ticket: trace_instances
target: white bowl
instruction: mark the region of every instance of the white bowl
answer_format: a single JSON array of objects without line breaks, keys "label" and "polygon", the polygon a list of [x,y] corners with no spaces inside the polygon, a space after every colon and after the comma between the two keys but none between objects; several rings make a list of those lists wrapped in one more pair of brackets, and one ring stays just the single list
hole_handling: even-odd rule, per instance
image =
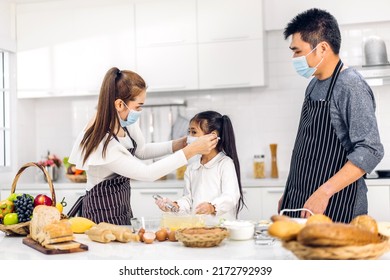
[{"label": "white bowl", "polygon": [[243,221],[240,220],[236,221],[224,221],[223,226],[227,228],[229,233],[229,239],[234,240],[246,240],[253,239],[255,226],[252,222],[248,221]]}]

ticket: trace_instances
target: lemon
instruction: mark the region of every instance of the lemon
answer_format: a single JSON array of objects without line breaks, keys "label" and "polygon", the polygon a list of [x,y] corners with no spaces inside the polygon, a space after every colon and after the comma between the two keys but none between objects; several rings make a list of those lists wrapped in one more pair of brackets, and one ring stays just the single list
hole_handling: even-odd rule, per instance
[{"label": "lemon", "polygon": [[59,202],[57,202],[56,205],[56,207],[59,211],[61,214],[63,211],[63,207],[61,203]]},{"label": "lemon", "polygon": [[84,233],[92,227],[96,225],[92,220],[82,217],[73,217],[69,219],[73,233]]}]

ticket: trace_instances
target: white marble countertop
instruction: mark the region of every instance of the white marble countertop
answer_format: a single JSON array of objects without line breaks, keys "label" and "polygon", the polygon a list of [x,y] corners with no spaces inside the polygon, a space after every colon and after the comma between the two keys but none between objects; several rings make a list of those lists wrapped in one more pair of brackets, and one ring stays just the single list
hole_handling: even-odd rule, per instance
[{"label": "white marble countertop", "polygon": [[[192,248],[186,247],[180,242],[173,242],[167,241],[161,242],[155,241],[151,244],[137,243],[132,242],[126,243],[113,242],[104,244],[92,241],[84,234],[76,234],[76,240],[88,246],[88,251],[66,254],[46,255],[22,243],[23,237],[9,237],[0,232],[0,248],[8,248],[5,250],[0,250],[0,260],[109,260],[179,260],[279,260],[292,260],[297,259],[291,252],[283,248],[280,242],[276,242],[271,245],[256,245],[254,240],[238,241],[234,241],[226,239],[218,246],[209,248]],[[390,260],[390,252],[381,256],[379,259],[386,260]]]}]

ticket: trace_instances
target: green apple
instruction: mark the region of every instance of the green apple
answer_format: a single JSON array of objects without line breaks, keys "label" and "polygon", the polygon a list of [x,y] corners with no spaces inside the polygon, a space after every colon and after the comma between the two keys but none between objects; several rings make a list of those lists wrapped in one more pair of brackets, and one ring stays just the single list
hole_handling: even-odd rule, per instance
[{"label": "green apple", "polygon": [[12,193],[12,195],[11,193],[7,199],[12,202],[19,196],[23,195],[19,193]]},{"label": "green apple", "polygon": [[19,222],[17,213],[9,213],[4,216],[3,221],[4,225],[10,225],[17,224]]}]

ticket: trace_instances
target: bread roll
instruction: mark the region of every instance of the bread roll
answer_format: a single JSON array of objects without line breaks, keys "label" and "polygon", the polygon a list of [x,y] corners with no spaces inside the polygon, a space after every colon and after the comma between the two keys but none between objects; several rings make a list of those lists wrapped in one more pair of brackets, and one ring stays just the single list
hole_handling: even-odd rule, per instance
[{"label": "bread roll", "polygon": [[102,222],[97,225],[98,228],[106,229],[110,230],[115,237],[115,240],[125,243],[132,241],[136,242],[140,241],[140,239],[139,235],[132,232],[131,229],[124,226],[121,226],[103,222]]},{"label": "bread roll", "polygon": [[304,226],[304,224],[302,224],[295,222],[291,220],[280,220],[271,224],[268,229],[268,234],[272,236],[280,239],[284,241],[286,241],[295,240],[298,234]]},{"label": "bread roll", "polygon": [[371,217],[372,216],[366,215],[362,215],[355,217],[351,222],[350,224],[354,225],[363,229],[365,229],[375,234],[378,234],[378,226],[376,220]]},{"label": "bread roll", "polygon": [[336,223],[314,223],[305,226],[299,233],[297,237],[298,242],[304,245],[311,246],[341,246],[360,245],[364,245],[372,243],[377,243],[382,242],[378,235],[373,233],[369,231],[350,224]]},{"label": "bread roll", "polygon": [[332,223],[332,220],[327,216],[323,214],[315,214],[307,218],[306,225],[314,223]]}]

